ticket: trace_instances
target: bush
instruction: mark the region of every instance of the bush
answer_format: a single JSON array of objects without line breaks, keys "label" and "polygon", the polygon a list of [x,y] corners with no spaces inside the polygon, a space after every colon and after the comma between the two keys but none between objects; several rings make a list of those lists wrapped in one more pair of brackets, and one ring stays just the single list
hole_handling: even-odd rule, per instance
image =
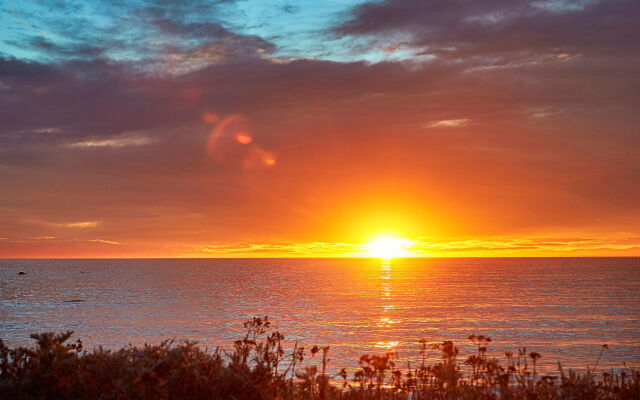
[{"label": "bush", "polygon": [[[308,399],[636,399],[640,398],[640,373],[632,370],[618,374],[564,372],[560,366],[558,375],[537,376],[536,365],[539,354],[521,349],[516,354],[508,353],[503,361],[488,357],[487,348],[492,339],[481,335],[468,337],[477,347],[476,353],[462,361],[458,360],[459,349],[449,340],[432,346],[421,340],[422,361],[418,367],[403,371],[396,367],[396,354],[364,355],[359,360],[360,368],[350,377],[344,367],[335,377],[326,374],[328,347],[313,347],[307,352],[296,344],[289,353],[282,346],[283,335],[270,329],[270,321],[267,317],[253,319],[245,323],[246,335],[235,343],[229,354],[219,348],[212,352],[203,351],[193,341],[177,344],[167,340],[158,345],[130,346],[114,351],[101,348],[85,351],[80,340],[68,344],[72,332],[31,335],[38,345],[34,348],[8,348],[0,339],[0,399]],[[429,348],[441,353],[441,361],[427,366],[425,354]],[[315,365],[304,365],[304,358],[320,353],[322,357],[321,370]],[[461,372],[463,367],[469,371],[466,376]]]}]

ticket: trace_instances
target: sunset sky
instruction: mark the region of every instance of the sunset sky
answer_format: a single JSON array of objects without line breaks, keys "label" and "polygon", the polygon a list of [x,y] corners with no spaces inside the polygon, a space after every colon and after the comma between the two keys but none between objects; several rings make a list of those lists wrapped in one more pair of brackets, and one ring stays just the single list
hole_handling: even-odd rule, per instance
[{"label": "sunset sky", "polygon": [[366,244],[383,234],[411,241],[411,256],[535,256],[640,255],[640,1],[511,0],[245,1],[20,1],[0,2],[0,257],[307,257],[366,255]]}]

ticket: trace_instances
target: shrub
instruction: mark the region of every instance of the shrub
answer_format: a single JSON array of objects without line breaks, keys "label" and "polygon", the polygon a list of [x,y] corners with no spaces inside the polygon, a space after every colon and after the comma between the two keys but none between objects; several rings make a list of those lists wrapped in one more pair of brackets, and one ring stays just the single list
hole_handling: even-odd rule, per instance
[{"label": "shrub", "polygon": [[[538,376],[535,365],[541,354],[520,349],[515,356],[509,352],[503,361],[488,357],[487,352],[491,339],[485,336],[470,335],[469,339],[476,347],[476,353],[459,362],[459,349],[450,340],[430,346],[422,339],[420,353],[422,360],[418,368],[397,369],[395,354],[363,355],[359,361],[360,368],[350,377],[344,367],[335,377],[327,374],[327,355],[330,347],[313,347],[307,351],[296,344],[290,353],[282,347],[283,335],[271,330],[268,318],[254,318],[244,324],[247,332],[243,338],[235,342],[232,352],[228,353],[219,348],[212,352],[203,351],[194,341],[177,344],[167,339],[158,345],[130,346],[115,351],[99,348],[85,351],[80,340],[69,343],[73,332],[33,334],[36,344],[33,348],[9,348],[0,339],[0,399],[316,399],[624,399],[640,399],[640,372],[631,370],[615,374],[588,370],[584,373],[566,372],[559,366],[559,374]],[[425,361],[427,349],[439,351],[441,361],[429,366]],[[321,365],[304,365],[305,357],[320,354],[322,358]],[[463,367],[470,372],[462,374]]]}]

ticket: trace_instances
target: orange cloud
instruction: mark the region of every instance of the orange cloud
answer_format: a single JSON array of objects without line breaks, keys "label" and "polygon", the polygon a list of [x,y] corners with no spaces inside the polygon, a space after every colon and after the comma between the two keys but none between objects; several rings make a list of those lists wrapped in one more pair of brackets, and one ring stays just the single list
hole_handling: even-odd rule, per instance
[{"label": "orange cloud", "polygon": [[37,221],[32,221],[35,223],[41,225],[58,228],[84,229],[87,228],[94,228],[100,225],[100,221],[89,221],[67,222],[59,222]]}]

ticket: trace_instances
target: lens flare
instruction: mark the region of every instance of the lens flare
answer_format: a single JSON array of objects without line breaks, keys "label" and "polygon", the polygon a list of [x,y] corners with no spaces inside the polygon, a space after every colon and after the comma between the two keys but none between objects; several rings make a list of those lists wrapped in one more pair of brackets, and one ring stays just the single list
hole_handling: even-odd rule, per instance
[{"label": "lens flare", "polygon": [[[223,137],[234,138],[233,133],[238,131],[247,132],[245,118],[240,114],[232,114],[221,119],[213,128],[208,138],[206,145],[206,149],[207,153],[212,160],[215,160],[221,157],[224,158],[225,154],[218,148],[219,142],[224,143]],[[203,115],[203,121],[206,116],[211,118],[210,120],[215,122],[218,116],[215,114],[211,115]]]},{"label": "lens flare", "polygon": [[246,145],[252,143],[253,139],[248,133],[243,131],[239,131],[234,134],[235,139],[238,143]]},{"label": "lens flare", "polygon": [[204,122],[212,122],[213,127],[206,142],[206,151],[210,159],[214,162],[240,166],[245,169],[260,168],[269,168],[275,166],[278,160],[275,153],[256,144],[252,135],[248,118],[241,114],[234,114],[222,117],[212,113],[205,113],[201,116]]},{"label": "lens flare", "polygon": [[272,167],[277,163],[277,159],[274,153],[254,145],[246,155],[244,159],[243,165],[245,169],[249,169],[255,167]]}]

